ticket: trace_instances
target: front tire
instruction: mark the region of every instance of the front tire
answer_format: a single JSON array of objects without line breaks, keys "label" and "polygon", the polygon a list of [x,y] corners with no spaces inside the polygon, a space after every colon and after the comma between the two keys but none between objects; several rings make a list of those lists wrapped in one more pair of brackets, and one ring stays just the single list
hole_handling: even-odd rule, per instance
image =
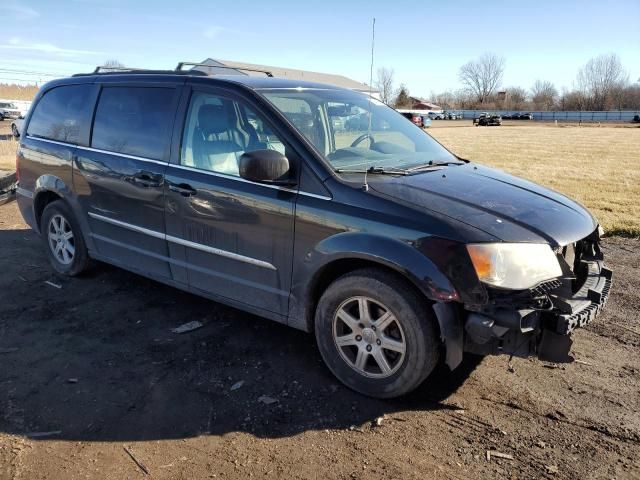
[{"label": "front tire", "polygon": [[17,139],[18,139],[20,135],[17,126],[14,124],[13,123],[11,127],[12,129],[12,134],[16,140]]},{"label": "front tire", "polygon": [[69,206],[63,200],[57,200],[48,204],[43,211],[40,226],[41,235],[51,264],[57,273],[68,276],[76,276],[88,268],[90,264],[88,253],[81,230]]},{"label": "front tire", "polygon": [[315,333],[319,349],[325,362],[334,375],[347,386],[358,392],[376,398],[391,398],[406,394],[419,386],[439,362],[440,348],[434,315],[425,300],[403,279],[391,273],[376,269],[363,269],[344,275],[332,283],[322,296],[317,306],[315,318]]}]

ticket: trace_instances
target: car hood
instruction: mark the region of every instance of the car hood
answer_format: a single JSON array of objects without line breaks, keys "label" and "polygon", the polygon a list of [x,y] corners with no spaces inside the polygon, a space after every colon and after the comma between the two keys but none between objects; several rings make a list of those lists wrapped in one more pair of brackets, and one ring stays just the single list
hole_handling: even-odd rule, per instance
[{"label": "car hood", "polygon": [[537,242],[544,241],[554,246],[565,245],[583,238],[597,229],[597,221],[582,205],[556,192],[533,183],[497,170],[470,163],[460,166],[456,165],[405,176],[368,176],[371,189],[413,207],[422,208],[437,212],[479,229],[504,241],[517,242]]}]

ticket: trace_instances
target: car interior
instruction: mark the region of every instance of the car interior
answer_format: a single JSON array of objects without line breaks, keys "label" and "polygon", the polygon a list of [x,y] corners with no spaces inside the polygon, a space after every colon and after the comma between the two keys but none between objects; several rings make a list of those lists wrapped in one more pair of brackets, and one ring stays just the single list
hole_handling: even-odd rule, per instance
[{"label": "car interior", "polygon": [[239,175],[239,159],[245,152],[266,149],[277,150],[284,154],[284,145],[252,111],[235,101],[211,95],[195,95],[191,104],[185,132],[182,161],[184,165],[200,169],[237,176]]}]

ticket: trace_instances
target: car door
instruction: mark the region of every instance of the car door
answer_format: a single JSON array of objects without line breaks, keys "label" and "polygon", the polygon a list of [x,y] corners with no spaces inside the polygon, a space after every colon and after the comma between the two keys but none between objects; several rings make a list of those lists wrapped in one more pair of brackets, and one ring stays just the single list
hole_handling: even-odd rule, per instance
[{"label": "car door", "polygon": [[227,89],[196,86],[185,96],[183,125],[180,141],[174,133],[174,143],[181,144],[166,171],[165,193],[166,231],[175,277],[181,276],[179,265],[185,266],[182,272],[192,289],[231,303],[284,317],[287,312],[290,289],[293,243],[294,210],[297,190],[245,180],[239,176],[238,159],[246,151],[273,149],[286,154],[295,165],[293,152],[276,132],[263,111],[244,96]]},{"label": "car door", "polygon": [[79,148],[75,157],[74,186],[83,210],[87,212],[90,231],[99,257],[136,271],[163,279],[171,278],[165,234],[164,209],[164,176],[169,157],[171,134],[181,87],[173,84],[121,84],[107,83],[102,85],[95,112],[90,146]]}]

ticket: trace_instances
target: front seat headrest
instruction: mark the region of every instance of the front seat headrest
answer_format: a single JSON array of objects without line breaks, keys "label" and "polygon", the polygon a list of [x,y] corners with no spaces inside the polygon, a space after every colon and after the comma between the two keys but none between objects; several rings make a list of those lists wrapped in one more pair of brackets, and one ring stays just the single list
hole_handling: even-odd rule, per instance
[{"label": "front seat headrest", "polygon": [[221,105],[205,104],[200,107],[198,111],[198,125],[200,129],[205,135],[216,134],[228,131],[229,129],[229,124],[227,116],[223,106]]}]

